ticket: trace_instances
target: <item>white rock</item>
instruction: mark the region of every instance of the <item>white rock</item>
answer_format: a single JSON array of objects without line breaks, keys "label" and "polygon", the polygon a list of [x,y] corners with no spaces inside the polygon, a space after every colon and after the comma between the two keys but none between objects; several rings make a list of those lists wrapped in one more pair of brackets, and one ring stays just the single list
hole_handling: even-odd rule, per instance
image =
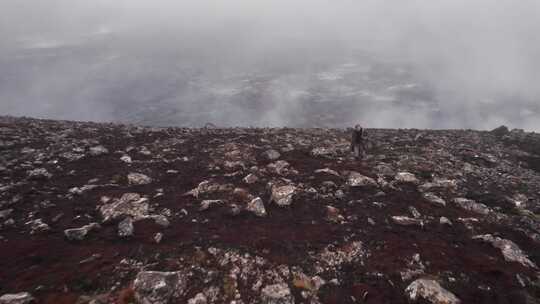
[{"label": "white rock", "polygon": [[489,243],[494,247],[500,249],[503,255],[505,260],[511,262],[517,262],[526,267],[537,268],[536,264],[529,259],[523,252],[519,247],[519,246],[510,240],[500,238],[489,234],[474,236],[473,239],[477,239],[482,240]]},{"label": "white rock", "polygon": [[64,230],[64,234],[68,240],[73,241],[79,241],[85,239],[89,232],[99,229],[102,227],[97,223],[91,223],[89,224],[84,226],[80,228],[76,228],[68,229]]},{"label": "white rock", "polygon": [[339,177],[340,176],[339,173],[334,170],[327,168],[322,168],[324,169],[319,169],[315,170],[315,173],[325,173]]},{"label": "white rock", "polygon": [[457,304],[462,303],[454,294],[447,290],[441,287],[441,286],[437,281],[429,279],[417,279],[408,286],[405,290],[405,292],[411,301],[416,301],[422,299],[434,304]]},{"label": "white rock", "polygon": [[244,177],[243,181],[248,184],[252,184],[258,181],[260,179],[254,174],[250,174],[245,177]]},{"label": "white rock", "polygon": [[207,298],[203,293],[199,293],[195,295],[196,296],[188,300],[188,304],[206,304],[207,302]]},{"label": "white rock", "polygon": [[29,170],[27,173],[28,177],[31,179],[48,179],[52,177],[52,174],[48,172],[45,168],[35,168],[37,169]]},{"label": "white rock", "polygon": [[183,296],[186,290],[188,274],[180,271],[176,272],[141,271],[137,275],[133,285],[135,300],[140,304],[165,304],[173,302],[173,300]]},{"label": "white rock", "polygon": [[440,224],[445,225],[450,225],[451,227],[452,223],[448,218],[444,217],[440,217],[439,222]]},{"label": "white rock", "polygon": [[348,185],[352,187],[376,186],[377,186],[377,182],[372,178],[363,175],[357,172],[351,172],[348,177],[347,182]]},{"label": "white rock", "polygon": [[263,154],[266,159],[271,160],[271,161],[276,160],[280,158],[281,154],[276,150],[271,149],[264,152]]},{"label": "white rock", "polygon": [[89,150],[90,155],[95,156],[103,155],[109,153],[108,149],[101,145],[99,145],[97,146],[91,147]]},{"label": "white rock", "polygon": [[423,221],[419,219],[411,218],[404,216],[392,216],[391,218],[393,222],[399,225],[408,226],[415,225],[419,226],[423,226]]},{"label": "white rock", "polygon": [[132,159],[129,155],[125,155],[121,157],[120,160],[124,162],[130,164],[128,163],[132,163]]},{"label": "white rock", "polygon": [[218,205],[223,204],[223,201],[221,200],[204,200],[200,203],[200,207],[199,210],[202,211],[209,209],[212,205]]},{"label": "white rock", "polygon": [[296,191],[296,187],[292,185],[288,185],[284,186],[273,186],[272,189],[271,201],[280,206],[287,206],[291,204],[293,199],[293,197]]},{"label": "white rock", "polygon": [[261,198],[260,197],[256,197],[247,204],[246,209],[247,210],[254,213],[255,215],[260,217],[264,217],[267,215],[265,207],[263,202]]},{"label": "white rock", "polygon": [[423,198],[427,201],[435,205],[444,206],[442,207],[446,206],[446,204],[445,200],[438,196],[433,193],[429,193],[429,192],[423,194]]},{"label": "white rock", "polygon": [[289,288],[287,284],[283,283],[278,284],[270,285],[263,288],[261,292],[261,303],[266,304],[294,304],[294,299]]},{"label": "white rock", "polygon": [[133,236],[134,232],[134,228],[133,221],[130,217],[126,217],[125,219],[118,224],[118,235],[123,238]]},{"label": "white rock", "polygon": [[150,184],[152,181],[152,179],[146,175],[139,173],[129,173],[127,177],[129,185],[143,185]]},{"label": "white rock", "polygon": [[103,222],[115,219],[121,216],[130,216],[133,220],[137,220],[145,218],[149,213],[149,208],[148,199],[142,197],[136,193],[124,193],[120,199],[116,199],[111,203],[102,205],[99,210],[103,218]]},{"label": "white rock", "polygon": [[480,214],[485,215],[489,214],[491,211],[486,205],[479,203],[478,203],[473,200],[468,199],[464,198],[454,198],[453,203],[457,205],[461,208],[466,210]]},{"label": "white rock", "polygon": [[35,300],[31,294],[27,292],[20,292],[22,293],[12,294],[5,294],[1,296],[0,297],[0,304],[24,304],[33,303]]},{"label": "white rock", "polygon": [[397,182],[406,183],[418,184],[419,182],[419,181],[414,174],[407,172],[400,172],[396,174],[395,179]]}]

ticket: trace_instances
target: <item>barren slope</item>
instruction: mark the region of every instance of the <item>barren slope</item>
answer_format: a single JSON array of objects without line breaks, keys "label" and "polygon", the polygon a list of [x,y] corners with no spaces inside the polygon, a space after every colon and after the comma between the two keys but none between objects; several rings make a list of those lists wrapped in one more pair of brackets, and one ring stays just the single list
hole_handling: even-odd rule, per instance
[{"label": "barren slope", "polygon": [[[329,129],[161,129],[130,126],[0,117],[0,293],[6,302],[13,293],[28,292],[39,303],[131,303],[387,303],[539,303],[540,279],[536,264],[540,263],[540,168],[537,135],[517,131],[496,133],[471,131],[369,130],[369,152],[363,162],[349,157],[347,130]],[[434,287],[435,294],[424,291]]]}]

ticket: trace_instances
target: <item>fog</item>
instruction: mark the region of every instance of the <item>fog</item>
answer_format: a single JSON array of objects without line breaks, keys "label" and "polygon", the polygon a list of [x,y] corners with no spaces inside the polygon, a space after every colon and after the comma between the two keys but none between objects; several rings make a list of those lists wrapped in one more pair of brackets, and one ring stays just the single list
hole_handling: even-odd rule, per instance
[{"label": "fog", "polygon": [[437,1],[359,0],[199,0],[195,1],[175,0],[92,0],[1,0],[0,5],[0,113],[59,119],[106,121],[157,125],[198,126],[210,123],[220,126],[346,127],[358,123],[371,127],[400,128],[462,128],[489,129],[505,124],[512,128],[540,131],[540,0],[441,0]]}]

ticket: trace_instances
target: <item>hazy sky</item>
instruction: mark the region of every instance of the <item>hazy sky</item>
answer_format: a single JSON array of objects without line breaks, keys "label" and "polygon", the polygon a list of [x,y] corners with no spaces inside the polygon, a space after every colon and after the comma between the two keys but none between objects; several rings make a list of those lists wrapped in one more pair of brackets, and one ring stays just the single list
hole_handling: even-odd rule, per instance
[{"label": "hazy sky", "polygon": [[366,125],[378,127],[461,128],[492,128],[501,124],[533,130],[540,129],[540,0],[430,0],[353,0],[199,0],[195,1],[173,0],[92,0],[2,0],[0,6],[0,113],[71,119],[138,122],[162,124],[197,125],[203,120],[225,125],[318,125],[306,116],[326,115],[309,104],[315,100],[341,101],[342,112],[334,112],[327,125],[338,126],[360,120]]}]

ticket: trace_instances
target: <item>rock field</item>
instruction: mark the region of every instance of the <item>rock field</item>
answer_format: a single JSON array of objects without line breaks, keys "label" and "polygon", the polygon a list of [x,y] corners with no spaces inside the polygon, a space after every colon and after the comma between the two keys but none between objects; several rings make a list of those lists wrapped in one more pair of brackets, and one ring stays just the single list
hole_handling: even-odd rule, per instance
[{"label": "rock field", "polygon": [[0,116],[0,304],[45,303],[130,303],[153,304],[259,303],[272,304],[309,303],[540,303],[540,135],[502,127],[489,132],[466,130],[408,130],[368,129],[367,156],[361,160],[351,158],[348,129],[235,128],[157,128],[123,125],[29,119]]}]

